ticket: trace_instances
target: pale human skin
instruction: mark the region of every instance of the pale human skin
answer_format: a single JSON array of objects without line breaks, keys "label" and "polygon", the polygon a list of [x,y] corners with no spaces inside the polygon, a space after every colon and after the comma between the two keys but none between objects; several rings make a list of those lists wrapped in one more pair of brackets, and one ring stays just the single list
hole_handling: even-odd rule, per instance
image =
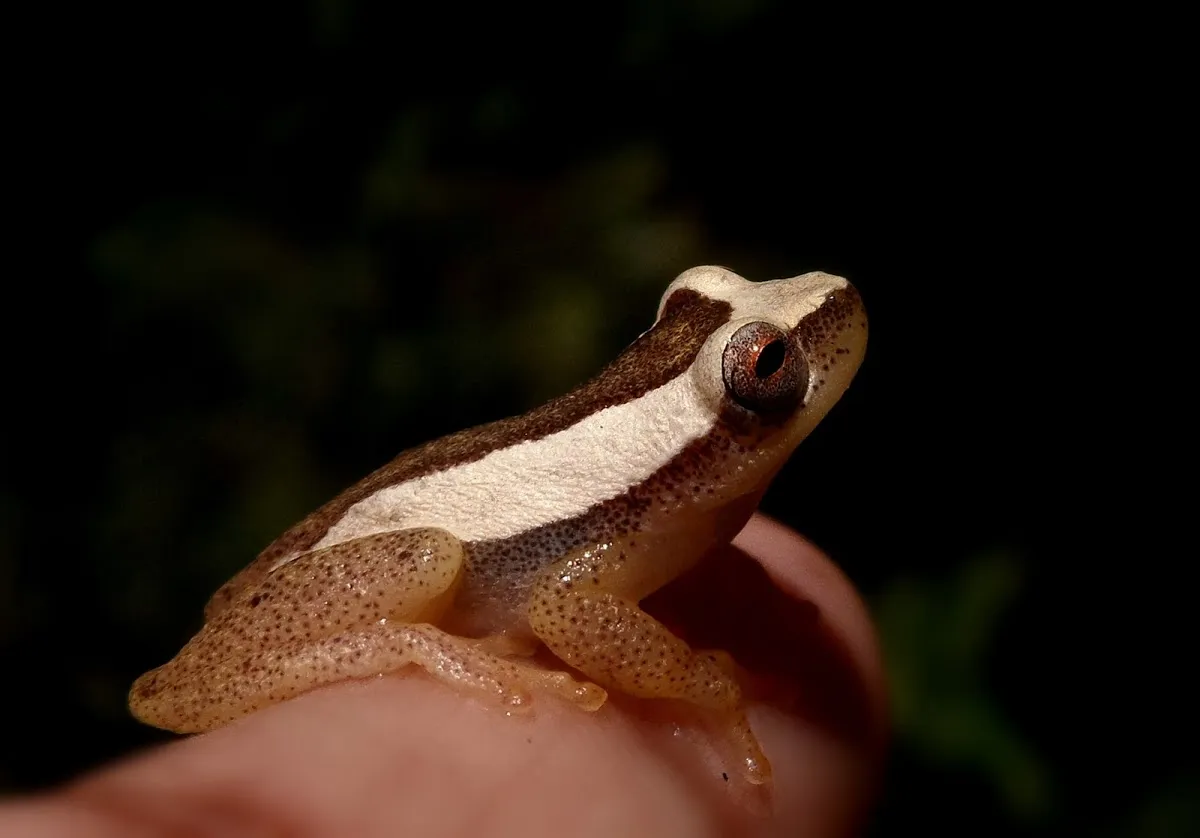
[{"label": "pale human skin", "polygon": [[415,672],[325,687],[212,732],[173,743],[100,770],[49,794],[0,805],[0,834],[30,836],[254,835],[371,836],[616,835],[843,835],[857,832],[869,810],[886,735],[884,683],[876,640],[864,605],[840,571],[814,547],[774,522],[757,516],[729,548],[646,604],[703,641],[716,636],[756,678],[750,693],[749,717],[774,768],[774,794],[764,802],[758,788],[720,778],[721,764],[704,733],[672,737],[673,724],[647,712],[647,703],[611,701],[594,714],[546,697],[530,715],[507,718],[494,707]]}]

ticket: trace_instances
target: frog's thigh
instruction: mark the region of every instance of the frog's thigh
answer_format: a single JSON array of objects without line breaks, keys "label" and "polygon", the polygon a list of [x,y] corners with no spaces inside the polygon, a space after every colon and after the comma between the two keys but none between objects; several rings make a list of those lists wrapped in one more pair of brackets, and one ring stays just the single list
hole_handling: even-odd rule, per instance
[{"label": "frog's thigh", "polygon": [[465,557],[463,545],[453,534],[441,528],[423,527],[375,534],[337,544],[299,557],[236,592],[230,604],[213,628],[218,630],[228,624],[242,623],[250,636],[271,636],[282,632],[309,639],[379,622],[383,618],[411,622],[436,620],[447,608],[459,581]]},{"label": "frog's thigh", "polygon": [[[282,668],[276,661],[334,635],[362,629],[383,619],[435,619],[453,593],[465,557],[461,543],[446,530],[419,528],[372,535],[303,555],[271,572],[250,575],[253,565],[234,578],[242,580],[229,599],[171,661],[137,679],[130,694],[130,707],[136,716],[149,723],[184,733],[211,728],[274,700],[277,689],[271,682],[272,669]],[[261,681],[265,689],[255,689],[255,678]]]}]

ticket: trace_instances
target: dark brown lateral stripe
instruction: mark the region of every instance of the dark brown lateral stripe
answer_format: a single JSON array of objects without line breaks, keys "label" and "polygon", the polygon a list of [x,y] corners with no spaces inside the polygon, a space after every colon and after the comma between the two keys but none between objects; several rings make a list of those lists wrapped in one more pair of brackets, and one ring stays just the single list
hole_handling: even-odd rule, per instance
[{"label": "dark brown lateral stripe", "polygon": [[271,562],[292,552],[306,550],[316,543],[350,506],[386,486],[481,459],[490,452],[526,440],[536,440],[561,431],[603,408],[627,403],[669,382],[689,368],[708,337],[732,316],[732,307],[728,302],[710,299],[691,289],[680,289],[670,296],[657,323],[595,377],[573,391],[523,415],[464,430],[404,452],[299,522],[264,550],[255,562]]}]

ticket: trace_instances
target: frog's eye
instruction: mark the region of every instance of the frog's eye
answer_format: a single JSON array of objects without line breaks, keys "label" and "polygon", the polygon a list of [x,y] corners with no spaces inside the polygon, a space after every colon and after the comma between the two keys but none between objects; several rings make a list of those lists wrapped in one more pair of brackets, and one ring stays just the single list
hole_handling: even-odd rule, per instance
[{"label": "frog's eye", "polygon": [[808,366],[803,354],[784,331],[771,324],[759,321],[742,326],[733,334],[724,350],[722,368],[725,387],[730,397],[741,406],[757,413],[771,413],[790,408],[802,399],[807,388]]}]

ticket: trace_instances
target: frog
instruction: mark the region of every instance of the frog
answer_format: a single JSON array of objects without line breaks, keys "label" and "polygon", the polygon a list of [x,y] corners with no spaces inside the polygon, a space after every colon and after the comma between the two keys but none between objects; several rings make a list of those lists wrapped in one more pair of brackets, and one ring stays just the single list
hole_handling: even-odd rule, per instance
[{"label": "frog", "polygon": [[663,292],[654,322],[604,369],[576,389],[522,415],[474,427],[404,451],[284,532],[209,599],[201,628],[171,660],[136,679],[129,694],[129,710],[144,723],[178,733],[207,732],[312,690],[338,682],[420,671],[460,692],[513,712],[526,710],[547,694],[589,713],[600,709],[612,691],[637,700],[671,699],[709,715],[726,730],[738,770],[752,785],[770,784],[772,769],[750,724],[735,661],[722,650],[696,650],[640,607],[641,601],[732,540],[752,515],[777,471],[847,389],[866,352],[867,320],[860,296],[847,279],[820,271],[755,283],[723,267],[700,266],[679,274]]}]

